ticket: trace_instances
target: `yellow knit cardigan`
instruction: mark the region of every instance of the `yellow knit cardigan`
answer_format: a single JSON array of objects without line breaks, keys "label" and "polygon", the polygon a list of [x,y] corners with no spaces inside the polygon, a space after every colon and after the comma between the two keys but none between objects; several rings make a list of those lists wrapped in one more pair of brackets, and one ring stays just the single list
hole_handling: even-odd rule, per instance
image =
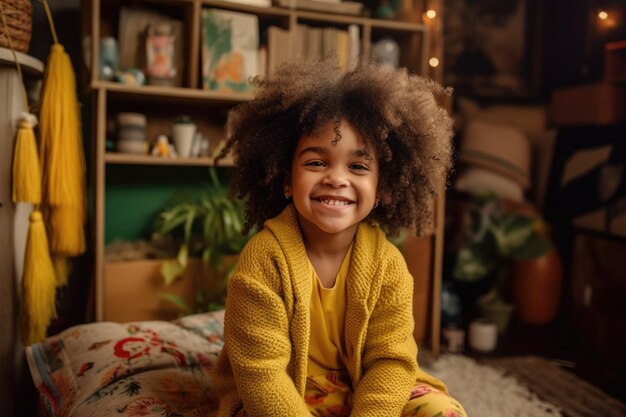
[{"label": "yellow knit cardigan", "polygon": [[[310,303],[311,285],[308,261],[294,208],[291,204],[279,216],[266,222],[264,230],[253,237],[241,253],[237,268],[229,283],[224,332],[224,347],[215,369],[216,388],[221,398],[218,416],[232,416],[243,406],[250,417],[262,416],[311,417],[303,398],[306,382],[310,325]],[[380,228],[361,223],[356,233],[347,281],[347,301],[345,323],[346,366],[352,381],[354,395],[352,416],[400,416],[416,381],[422,381],[444,390],[445,386],[439,381],[420,370],[416,362],[417,348],[412,335],[414,323],[412,312],[412,278],[400,253],[387,239]]]}]

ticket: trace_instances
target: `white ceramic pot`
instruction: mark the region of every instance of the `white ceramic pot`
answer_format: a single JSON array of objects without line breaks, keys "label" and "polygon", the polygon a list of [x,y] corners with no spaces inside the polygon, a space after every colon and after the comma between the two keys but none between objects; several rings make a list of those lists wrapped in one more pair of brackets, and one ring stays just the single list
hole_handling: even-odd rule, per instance
[{"label": "white ceramic pot", "polygon": [[174,123],[172,126],[172,133],[174,145],[179,156],[180,157],[191,157],[195,134],[196,132],[196,125],[193,123]]},{"label": "white ceramic pot", "polygon": [[498,336],[498,330],[496,324],[478,320],[473,320],[469,326],[469,344],[473,350],[480,352],[487,353],[492,351],[496,348]]}]

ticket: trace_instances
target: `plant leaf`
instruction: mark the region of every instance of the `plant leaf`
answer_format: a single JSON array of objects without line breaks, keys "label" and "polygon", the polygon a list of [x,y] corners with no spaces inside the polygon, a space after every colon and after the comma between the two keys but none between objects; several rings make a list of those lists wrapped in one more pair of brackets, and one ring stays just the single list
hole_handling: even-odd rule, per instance
[{"label": "plant leaf", "polygon": [[158,296],[163,299],[172,303],[182,310],[183,314],[193,314],[191,309],[183,298],[178,295],[170,293],[159,293]]},{"label": "plant leaf", "polygon": [[461,249],[457,254],[456,260],[453,271],[453,277],[459,281],[470,282],[479,281],[489,274],[496,266],[495,257],[481,251],[478,245],[471,246],[471,245]]},{"label": "plant leaf", "polygon": [[510,257],[512,253],[519,250],[527,245],[527,242],[534,232],[534,220],[523,216],[512,215],[506,217],[498,224],[494,223],[490,229],[496,240],[498,249],[501,254],[505,256]]},{"label": "plant leaf", "polygon": [[198,209],[195,207],[189,207],[189,209],[187,213],[186,212],[184,231],[184,238],[187,243],[190,240],[192,232],[192,228]]},{"label": "plant leaf", "polygon": [[177,256],[177,260],[183,269],[183,270],[186,268],[188,260],[188,248],[187,244],[183,243],[180,248]]},{"label": "plant leaf", "polygon": [[550,241],[546,238],[537,234],[532,234],[528,240],[526,241],[525,245],[510,253],[511,258],[517,261],[532,259],[540,257],[548,253],[552,249],[552,245]]},{"label": "plant leaf", "polygon": [[162,261],[161,268],[161,273],[164,279],[165,285],[169,285],[173,282],[184,272],[185,266],[181,265],[177,259],[166,259]]}]

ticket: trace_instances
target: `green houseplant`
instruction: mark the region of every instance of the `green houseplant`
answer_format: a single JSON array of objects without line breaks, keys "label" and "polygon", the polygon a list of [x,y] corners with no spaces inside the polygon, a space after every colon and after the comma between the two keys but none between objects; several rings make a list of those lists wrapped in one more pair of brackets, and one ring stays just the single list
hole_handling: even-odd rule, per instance
[{"label": "green houseplant", "polygon": [[176,202],[160,212],[153,228],[153,240],[167,240],[177,248],[176,256],[162,261],[161,272],[166,284],[170,284],[181,275],[187,266],[190,257],[201,257],[212,270],[220,272],[225,278],[221,289],[212,298],[202,292],[198,292],[195,308],[188,306],[181,298],[171,294],[162,294],[162,297],[176,304],[186,313],[196,312],[222,308],[225,296],[227,279],[234,269],[235,263],[226,259],[239,254],[253,233],[243,234],[243,217],[244,205],[242,200],[230,200],[227,187],[220,182],[215,169],[210,168],[210,187],[200,196],[186,199]]},{"label": "green houseplant", "polygon": [[475,301],[482,315],[496,323],[501,333],[505,329],[514,306],[509,303],[505,294],[507,280],[511,266],[518,262],[541,257],[552,250],[552,245],[544,230],[543,223],[538,216],[518,213],[507,208],[503,201],[493,195],[473,196],[467,209],[469,224],[465,231],[464,239],[456,254],[452,273],[453,279],[466,283],[473,283],[491,278],[492,284],[488,291]]}]

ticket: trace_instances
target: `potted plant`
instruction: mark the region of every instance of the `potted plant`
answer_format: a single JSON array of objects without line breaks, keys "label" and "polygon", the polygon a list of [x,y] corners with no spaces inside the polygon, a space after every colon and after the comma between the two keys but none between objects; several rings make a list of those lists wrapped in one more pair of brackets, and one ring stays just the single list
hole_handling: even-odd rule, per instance
[{"label": "potted plant", "polygon": [[162,296],[178,305],[185,312],[191,312],[222,308],[226,290],[226,283],[236,264],[235,259],[253,233],[243,234],[243,201],[229,199],[227,187],[220,183],[215,168],[210,168],[211,187],[199,197],[187,199],[177,202],[159,213],[153,229],[153,240],[172,241],[177,249],[176,257],[163,260],[161,272],[166,284],[171,283],[182,274],[188,264],[190,257],[201,257],[210,269],[217,272],[218,277],[221,282],[217,292],[211,298],[199,291],[195,308],[189,307],[180,298],[170,294],[163,294]]},{"label": "potted plant", "polygon": [[477,307],[483,317],[497,324],[499,332],[503,332],[507,327],[513,308],[506,295],[508,288],[506,284],[512,267],[521,262],[543,257],[553,249],[539,216],[512,210],[501,200],[492,195],[471,198],[467,211],[469,222],[463,241],[458,250],[454,261],[452,275],[455,280],[466,283],[475,283],[485,280],[491,280],[490,289],[476,300]]},{"label": "potted plant", "polygon": [[173,140],[178,156],[183,157],[192,157],[193,144],[196,132],[196,125],[189,116],[183,115],[175,118],[171,127]]}]

